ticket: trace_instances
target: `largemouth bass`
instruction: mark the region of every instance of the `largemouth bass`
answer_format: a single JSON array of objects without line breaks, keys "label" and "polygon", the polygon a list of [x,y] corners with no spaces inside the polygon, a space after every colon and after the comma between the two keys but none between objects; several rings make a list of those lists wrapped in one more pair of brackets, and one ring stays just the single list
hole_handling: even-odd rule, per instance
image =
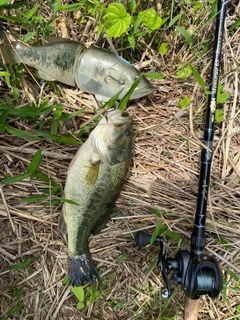
[{"label": "largemouth bass", "polygon": [[[0,39],[4,42],[1,46],[2,59],[0,56],[0,67],[8,64],[23,63],[28,66],[35,68],[40,78],[50,81],[56,80],[63,83],[73,86],[77,86],[82,90],[94,94],[99,101],[106,101],[123,89],[118,99],[121,99],[128,91],[135,80],[141,73],[136,68],[127,61],[110,51],[96,46],[86,49],[84,45],[80,43],[60,38],[51,43],[40,46],[28,46],[7,33],[4,27],[0,25]],[[143,76],[141,81],[129,99],[136,99],[144,96],[150,93],[153,89],[149,81]]]},{"label": "largemouth bass", "polygon": [[98,233],[105,226],[123,186],[130,165],[132,142],[132,119],[129,117],[123,117],[122,112],[118,110],[108,112],[106,117],[102,119],[79,150],[72,161],[68,170],[64,193],[64,197],[77,203],[78,205],[66,202],[64,202],[62,214],[59,220],[59,229],[64,234],[68,234],[68,270],[70,282],[72,286],[77,286],[81,285],[85,282],[94,282],[98,279],[98,274],[90,253],[88,245],[88,241],[89,235]]}]

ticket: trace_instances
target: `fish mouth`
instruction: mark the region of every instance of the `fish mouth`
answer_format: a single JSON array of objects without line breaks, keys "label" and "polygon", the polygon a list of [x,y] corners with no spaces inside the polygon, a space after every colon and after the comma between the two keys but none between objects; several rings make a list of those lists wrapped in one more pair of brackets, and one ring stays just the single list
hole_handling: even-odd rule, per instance
[{"label": "fish mouth", "polygon": [[139,88],[137,87],[132,94],[130,98],[132,101],[132,99],[136,99],[140,98],[149,94],[153,91],[153,86],[149,85],[144,87]]},{"label": "fish mouth", "polygon": [[132,99],[136,99],[140,98],[149,94],[153,91],[153,87],[149,81],[144,77],[143,76],[139,84],[133,92],[130,98],[132,101]]}]

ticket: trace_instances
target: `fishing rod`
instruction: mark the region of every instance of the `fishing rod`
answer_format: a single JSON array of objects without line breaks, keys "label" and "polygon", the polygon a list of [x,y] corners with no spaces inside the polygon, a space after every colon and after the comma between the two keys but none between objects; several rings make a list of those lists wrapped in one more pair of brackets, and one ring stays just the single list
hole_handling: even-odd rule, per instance
[{"label": "fishing rod", "polygon": [[[160,244],[159,258],[157,264],[160,268],[166,285],[166,289],[162,291],[162,297],[167,298],[171,295],[171,283],[169,275],[170,270],[174,272],[174,284],[180,284],[182,287],[187,297],[185,307],[185,319],[197,319],[199,300],[200,296],[207,294],[212,298],[217,297],[222,289],[222,276],[216,259],[212,256],[204,254],[206,242],[205,230],[206,222],[206,212],[212,160],[212,148],[214,133],[214,123],[219,76],[224,26],[226,12],[227,0],[218,0],[218,9],[216,19],[216,25],[215,38],[212,62],[210,93],[208,97],[206,116],[206,124],[204,132],[203,142],[205,147],[201,150],[201,162],[195,220],[191,237],[190,250],[179,250],[175,258],[169,258],[167,248],[164,253],[163,245],[163,241],[161,237],[157,237],[155,242]],[[138,247],[143,247],[150,243],[151,236],[141,231],[136,234],[136,243]]]}]

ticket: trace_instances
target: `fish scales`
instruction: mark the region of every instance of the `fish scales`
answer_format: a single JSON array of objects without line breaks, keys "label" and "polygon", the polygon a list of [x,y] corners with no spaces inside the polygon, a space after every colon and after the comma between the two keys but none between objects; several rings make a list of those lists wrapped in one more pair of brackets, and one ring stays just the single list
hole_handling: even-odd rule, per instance
[{"label": "fish scales", "polygon": [[88,238],[91,233],[95,234],[101,231],[113,210],[114,205],[120,193],[126,177],[129,168],[131,157],[132,135],[132,120],[128,117],[123,117],[120,110],[108,112],[107,118],[103,118],[90,135],[88,139],[80,148],[69,167],[64,193],[66,199],[74,201],[77,205],[65,202],[63,206],[63,215],[59,222],[60,230],[64,233],[68,233],[68,253],[69,257],[68,261],[69,277],[72,285],[82,285],[85,281],[94,282],[99,277],[88,247]]},{"label": "fish scales", "polygon": [[42,46],[33,46],[29,47],[22,43],[17,41],[16,47],[16,51],[21,62],[38,70],[40,76],[44,78],[47,76],[52,80],[61,79],[61,82],[72,86],[76,84],[75,80],[76,66],[77,61],[76,59],[84,49],[84,46],[76,42],[68,42],[67,47],[65,42],[60,41]]},{"label": "fish scales", "polygon": [[[129,90],[140,73],[136,68],[127,61],[114,53],[108,50],[95,46],[93,46],[87,49],[83,44],[62,38],[51,37],[48,44],[36,46],[29,46],[24,43],[17,40],[7,32],[5,28],[0,25],[0,43],[0,50],[0,68],[5,68],[8,64],[23,63],[27,66],[35,68],[38,77],[48,81],[58,81],[73,86],[77,86],[83,91],[94,94],[97,100],[103,102],[108,100],[121,91],[117,99],[122,99]],[[152,92],[153,88],[149,81],[143,76],[129,99],[138,99]]]}]

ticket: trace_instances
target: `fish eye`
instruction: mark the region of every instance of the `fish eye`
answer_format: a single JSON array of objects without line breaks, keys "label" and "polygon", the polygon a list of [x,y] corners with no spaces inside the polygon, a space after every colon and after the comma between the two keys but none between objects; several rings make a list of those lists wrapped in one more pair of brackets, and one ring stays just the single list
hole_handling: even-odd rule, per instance
[{"label": "fish eye", "polygon": [[130,129],[126,129],[124,133],[126,136],[130,136],[131,134],[131,130]]}]

